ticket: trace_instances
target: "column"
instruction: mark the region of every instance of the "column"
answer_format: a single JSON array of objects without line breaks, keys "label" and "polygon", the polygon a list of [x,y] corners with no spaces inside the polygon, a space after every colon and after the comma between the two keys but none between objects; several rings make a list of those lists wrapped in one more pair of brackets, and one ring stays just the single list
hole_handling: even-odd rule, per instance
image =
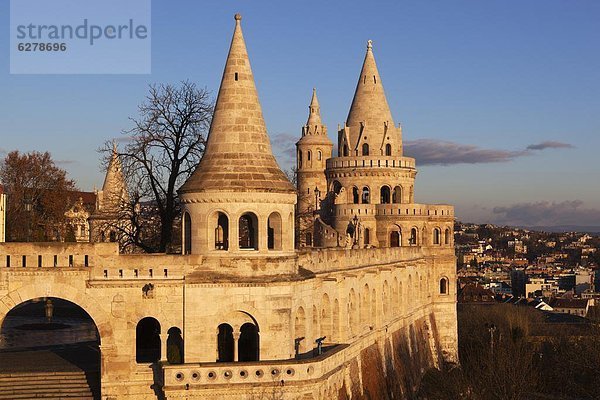
[{"label": "column", "polygon": [[164,333],[160,333],[161,345],[161,353],[160,362],[165,363],[167,363],[167,342],[168,334]]},{"label": "column", "polygon": [[239,330],[234,330],[233,334],[234,344],[234,362],[238,362],[239,360],[239,349],[238,342],[240,337],[240,333]]}]

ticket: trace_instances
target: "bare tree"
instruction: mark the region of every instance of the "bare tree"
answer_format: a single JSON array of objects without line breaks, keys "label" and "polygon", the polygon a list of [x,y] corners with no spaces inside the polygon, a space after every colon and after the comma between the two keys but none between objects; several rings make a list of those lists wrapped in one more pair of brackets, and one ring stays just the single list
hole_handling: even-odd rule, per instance
[{"label": "bare tree", "polygon": [[[212,116],[214,103],[209,92],[188,81],[182,81],[178,87],[170,84],[151,85],[145,101],[138,107],[139,116],[131,119],[135,127],[122,132],[127,138],[126,146],[119,154],[122,162],[131,200],[131,206],[125,211],[133,227],[127,235],[130,242],[146,251],[157,252],[166,252],[175,240],[175,226],[180,214],[177,191],[181,185],[193,172],[203,154],[205,142]],[[101,150],[108,161],[112,149],[112,144],[107,142]]]},{"label": "bare tree", "polygon": [[42,153],[38,152],[21,153],[17,151],[11,151],[0,164],[0,179],[9,197],[7,208],[7,240],[12,241],[41,241],[64,240],[66,231],[65,214],[69,206],[69,193],[77,189],[73,180],[68,179],[66,171],[57,167],[49,152]]}]

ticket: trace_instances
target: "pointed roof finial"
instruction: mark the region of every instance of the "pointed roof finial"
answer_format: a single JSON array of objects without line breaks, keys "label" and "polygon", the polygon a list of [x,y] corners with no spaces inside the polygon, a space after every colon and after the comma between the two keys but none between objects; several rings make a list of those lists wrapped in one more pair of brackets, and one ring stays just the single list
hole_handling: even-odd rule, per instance
[{"label": "pointed roof finial", "polygon": [[113,155],[114,155],[118,153],[117,148],[116,140],[114,138],[112,141]]},{"label": "pointed roof finial", "polygon": [[236,13],[234,16],[235,21],[236,19],[236,24],[239,24],[242,18],[242,17],[240,13]]},{"label": "pointed roof finial", "polygon": [[319,107],[319,104],[316,92],[316,88],[313,88],[313,92],[311,101],[310,106],[311,107]]},{"label": "pointed roof finial", "polygon": [[309,115],[307,123],[307,127],[308,126],[322,125],[320,114],[320,108],[316,92],[316,88],[313,88],[312,98],[309,107]]},{"label": "pointed roof finial", "polygon": [[372,50],[372,49],[373,45],[372,47],[373,42],[372,40],[368,40],[367,43],[367,49],[368,51]]}]

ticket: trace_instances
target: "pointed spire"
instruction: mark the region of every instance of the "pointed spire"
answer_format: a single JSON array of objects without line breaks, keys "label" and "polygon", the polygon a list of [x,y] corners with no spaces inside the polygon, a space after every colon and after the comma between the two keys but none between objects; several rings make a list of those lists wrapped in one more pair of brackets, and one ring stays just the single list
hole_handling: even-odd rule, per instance
[{"label": "pointed spire", "polygon": [[111,158],[108,165],[105,178],[102,189],[103,204],[101,206],[102,209],[109,210],[117,210],[122,206],[122,202],[128,202],[129,198],[127,190],[121,162],[119,155],[117,146],[114,140]]},{"label": "pointed spire", "polygon": [[361,122],[366,124],[367,129],[380,129],[387,123],[394,127],[394,124],[374,57],[372,47],[372,40],[367,41],[367,49],[361,72],[347,120],[347,126],[352,127],[359,127]]},{"label": "pointed spire", "polygon": [[320,113],[320,108],[316,92],[316,88],[313,88],[312,98],[309,107],[309,116],[307,122],[307,126],[322,125]]},{"label": "pointed spire", "polygon": [[241,14],[236,14],[234,32],[221,83],[204,155],[195,172],[181,188],[181,192],[191,192],[209,190],[240,191],[262,191],[293,192],[294,188],[279,167],[273,155],[262,112],[241,27]]},{"label": "pointed spire", "polygon": [[327,136],[327,127],[322,122],[320,112],[320,107],[315,88],[313,88],[312,98],[309,107],[309,114],[307,122],[302,128],[302,136],[296,145],[300,145],[309,144],[309,145],[322,144],[326,146],[333,146],[330,140]]}]

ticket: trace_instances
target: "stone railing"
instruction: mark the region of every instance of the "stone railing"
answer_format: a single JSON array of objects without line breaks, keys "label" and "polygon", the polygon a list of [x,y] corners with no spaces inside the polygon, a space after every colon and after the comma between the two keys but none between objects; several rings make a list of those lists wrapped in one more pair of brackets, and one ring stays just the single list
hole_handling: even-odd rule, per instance
[{"label": "stone railing", "polygon": [[401,217],[453,217],[454,213],[454,207],[449,205],[435,205],[407,203],[374,204],[335,204],[335,213],[339,216],[374,216],[393,215]]},{"label": "stone railing", "polygon": [[301,268],[317,273],[331,272],[356,269],[372,265],[384,265],[404,261],[415,260],[426,255],[425,248],[418,246],[408,246],[406,247],[383,248],[347,249],[340,248],[330,249],[313,249],[300,253],[298,262]]},{"label": "stone railing", "polygon": [[376,156],[351,156],[347,157],[336,157],[326,160],[326,168],[329,170],[340,168],[403,168],[414,169],[416,168],[415,159],[408,157]]},{"label": "stone railing", "polygon": [[179,365],[167,365],[163,367],[165,390],[173,389],[177,390],[196,385],[252,384],[265,383],[303,381],[317,378],[323,376],[344,364],[347,354],[343,350],[347,346],[339,345],[319,356],[311,359],[299,360],[269,361],[225,363],[201,363],[196,364],[190,363]]}]

